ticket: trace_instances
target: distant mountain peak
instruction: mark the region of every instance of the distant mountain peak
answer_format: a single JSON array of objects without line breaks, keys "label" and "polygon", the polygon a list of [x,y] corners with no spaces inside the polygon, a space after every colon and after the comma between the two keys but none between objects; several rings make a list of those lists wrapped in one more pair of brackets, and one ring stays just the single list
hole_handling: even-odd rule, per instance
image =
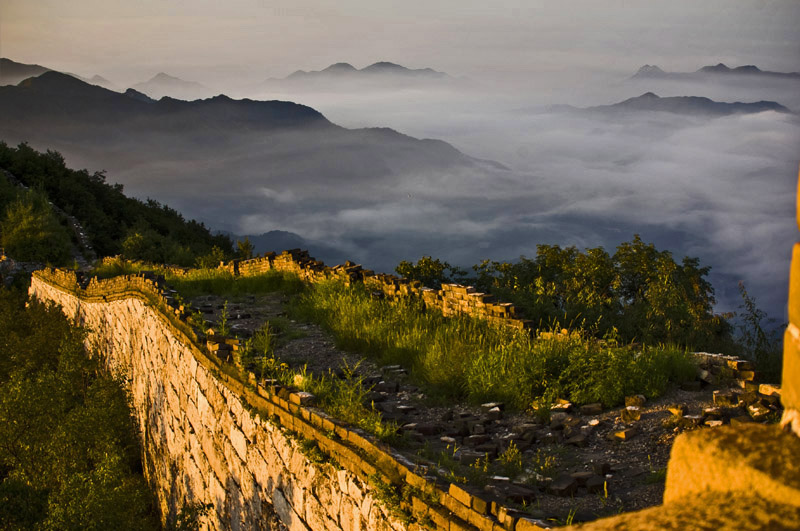
[{"label": "distant mountain peak", "polygon": [[349,63],[345,62],[339,62],[332,64],[321,72],[354,72],[358,70]]},{"label": "distant mountain peak", "polygon": [[659,67],[655,65],[646,64],[640,68],[631,78],[657,78],[669,75]]},{"label": "distant mountain peak", "polygon": [[656,65],[651,65],[647,64],[638,69],[637,73],[643,74],[664,73],[662,69]]},{"label": "distant mountain peak", "polygon": [[705,66],[698,70],[701,72],[713,72],[717,73],[724,72],[729,72],[731,69],[725,64],[720,62],[716,65],[710,66]]},{"label": "distant mountain peak", "polygon": [[652,92],[647,92],[635,99],[659,99],[658,95]]},{"label": "distant mountain peak", "polygon": [[177,77],[172,76],[164,72],[159,72],[148,81],[160,82],[167,81],[185,81]]},{"label": "distant mountain peak", "polygon": [[409,69],[398,64],[386,61],[379,61],[368,66],[362,69],[362,71],[376,70],[381,69],[388,69],[407,70]]},{"label": "distant mountain peak", "polygon": [[128,88],[124,93],[124,95],[136,100],[145,102],[149,103],[153,103],[156,101],[145,94],[136,90],[132,88]]},{"label": "distant mountain peak", "polygon": [[301,81],[311,81],[318,79],[333,78],[357,80],[361,75],[363,79],[379,80],[381,74],[388,76],[422,79],[449,78],[446,73],[437,71],[431,68],[411,69],[399,64],[387,61],[379,61],[360,69],[355,68],[352,64],[345,62],[337,62],[321,70],[297,70],[281,80],[275,79],[267,80],[267,82],[279,82],[284,80]]}]

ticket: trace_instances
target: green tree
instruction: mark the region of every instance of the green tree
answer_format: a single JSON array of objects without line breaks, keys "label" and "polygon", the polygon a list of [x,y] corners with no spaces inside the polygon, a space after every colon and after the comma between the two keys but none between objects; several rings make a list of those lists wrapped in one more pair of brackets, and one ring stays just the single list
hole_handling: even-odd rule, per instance
[{"label": "green tree", "polygon": [[713,314],[714,290],[706,278],[711,268],[700,266],[697,258],[686,257],[678,264],[670,252],[657,250],[653,244],[645,244],[637,234],[632,241],[620,244],[612,256],[601,247],[581,251],[574,247],[562,248],[556,245],[537,245],[537,256],[533,259],[522,257],[514,263],[485,260],[473,268],[476,273],[475,284],[478,289],[492,293],[502,300],[513,302],[525,317],[538,322],[544,327],[557,323],[586,329],[601,337],[608,333],[618,333],[624,341],[643,341],[647,343],[675,343],[696,348],[730,347],[732,329],[725,317]]},{"label": "green tree", "polygon": [[243,259],[249,259],[253,257],[254,246],[249,239],[249,237],[245,237],[244,240],[237,241],[237,254],[238,258]]},{"label": "green tree", "polygon": [[199,268],[215,268],[219,266],[220,262],[224,261],[226,257],[222,249],[216,246],[214,246],[208,254],[198,257],[195,262],[195,266]]},{"label": "green tree", "polygon": [[438,259],[433,259],[429,256],[424,256],[415,263],[405,261],[401,261],[395,269],[398,274],[407,279],[420,281],[424,286],[437,289],[444,283],[461,283],[465,278],[467,272],[456,266],[452,266],[447,262],[443,262]]},{"label": "green tree", "polygon": [[65,264],[69,259],[71,246],[69,232],[60,223],[43,193],[31,191],[23,194],[6,208],[5,215],[0,226],[2,234],[2,244],[7,254],[16,259],[24,261],[49,262],[57,265]]},{"label": "green tree", "polygon": [[105,376],[96,360],[85,354],[82,330],[71,327],[59,308],[30,300],[27,305],[24,295],[0,289],[0,446],[0,529],[158,529],[154,501],[143,477],[136,471],[141,469],[138,445],[125,394],[117,382]]}]

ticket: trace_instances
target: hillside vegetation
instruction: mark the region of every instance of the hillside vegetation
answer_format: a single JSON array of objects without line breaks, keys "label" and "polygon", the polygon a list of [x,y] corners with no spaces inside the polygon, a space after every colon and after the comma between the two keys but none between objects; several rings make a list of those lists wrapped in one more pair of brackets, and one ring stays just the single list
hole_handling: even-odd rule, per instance
[{"label": "hillside vegetation", "polygon": [[636,235],[631,241],[620,244],[613,255],[601,247],[580,250],[575,247],[562,248],[557,245],[538,245],[536,258],[521,257],[517,262],[484,261],[472,267],[475,275],[437,259],[425,255],[415,263],[404,261],[395,268],[398,274],[433,287],[452,282],[475,286],[480,291],[493,294],[500,300],[512,302],[522,317],[533,321],[536,328],[545,330],[564,326],[595,338],[613,337],[622,344],[673,345],[697,351],[702,350],[744,356],[757,362],[761,376],[769,381],[779,381],[782,354],[779,328],[756,304],[743,285],[739,285],[742,302],[738,312],[722,314],[714,313],[714,288],[707,279],[710,268],[700,266],[699,258],[685,257],[678,263],[669,251],[661,251]]},{"label": "hillside vegetation", "polygon": [[0,288],[0,529],[88,529],[143,530],[160,528],[153,497],[142,475],[137,438],[124,391],[117,382],[104,375],[95,359],[86,356],[83,343],[83,331],[72,327],[58,308],[30,300],[27,304],[23,295]]},{"label": "hillside vegetation", "polygon": [[213,263],[233,256],[232,244],[228,236],[212,235],[204,225],[193,220],[185,220],[179,212],[152,199],[144,201],[124,196],[122,185],[107,183],[103,172],[90,173],[86,170],[72,170],[66,167],[64,159],[58,152],[41,153],[22,143],[15,149],[0,141],[0,169],[7,171],[27,187],[28,191],[12,185],[5,176],[0,175],[0,226],[2,230],[2,243],[8,254],[16,259],[47,262],[60,265],[69,263],[70,234],[49,203],[78,220],[85,230],[92,246],[99,256],[123,254],[128,258],[183,265],[194,265],[198,260]]},{"label": "hillside vegetation", "polygon": [[581,330],[551,334],[545,339],[536,339],[525,331],[496,328],[483,321],[467,317],[445,317],[435,311],[426,311],[419,300],[375,301],[361,285],[345,286],[337,281],[313,285],[295,300],[291,314],[297,318],[320,323],[332,332],[340,348],[370,355],[382,364],[400,364],[410,370],[413,377],[430,391],[448,398],[465,399],[475,403],[498,399],[522,411],[535,404],[548,405],[557,398],[565,398],[580,404],[600,402],[609,407],[621,403],[625,396],[640,393],[652,398],[664,392],[670,383],[680,383],[694,378],[695,364],[687,350],[675,347],[636,347],[620,345],[611,336],[604,341],[594,340]]}]

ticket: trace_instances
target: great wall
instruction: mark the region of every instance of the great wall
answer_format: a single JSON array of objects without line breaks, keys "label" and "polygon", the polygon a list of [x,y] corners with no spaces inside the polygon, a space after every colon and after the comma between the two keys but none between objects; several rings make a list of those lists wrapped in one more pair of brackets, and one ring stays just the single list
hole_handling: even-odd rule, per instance
[{"label": "great wall", "polygon": [[[213,509],[202,523],[209,529],[373,530],[422,528],[419,523],[405,524],[387,505],[379,502],[381,485],[410,486],[411,497],[402,503],[432,530],[523,530],[549,528],[550,524],[528,517],[468,489],[430,477],[401,454],[358,429],[347,426],[314,407],[313,395],[266,385],[252,376],[241,378],[201,343],[161,279],[145,274],[101,280],[82,278],[74,272],[46,269],[33,273],[30,296],[60,304],[67,316],[91,330],[86,342],[102,356],[111,372],[126,380],[142,437],[146,475],[157,493],[164,520],[188,503],[212,503]],[[783,419],[779,425],[750,424],[699,430],[680,435],[675,441],[667,470],[666,488],[662,505],[585,524],[583,529],[723,529],[800,529],[800,294],[800,243],[794,247],[790,283],[789,325],[785,334],[782,390]],[[329,269],[300,250],[222,265],[237,275],[253,275],[272,270],[292,272],[309,282],[333,278],[346,282],[363,282],[377,297],[417,296],[446,315],[465,313],[501,326],[528,328],[531,324],[517,318],[512,305],[496,302],[468,287],[449,285],[438,291],[389,275],[379,275],[350,263]],[[311,442],[330,458],[322,464],[306,454]]]}]

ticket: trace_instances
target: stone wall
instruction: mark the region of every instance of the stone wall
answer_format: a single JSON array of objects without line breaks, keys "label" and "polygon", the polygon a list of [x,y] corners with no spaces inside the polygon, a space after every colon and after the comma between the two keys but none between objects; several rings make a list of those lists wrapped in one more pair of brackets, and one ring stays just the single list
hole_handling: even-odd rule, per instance
[{"label": "stone wall", "polygon": [[[547,529],[547,524],[526,518],[478,494],[434,479],[388,446],[313,407],[313,395],[274,387],[256,380],[254,374],[244,375],[199,345],[195,331],[184,321],[163,280],[148,273],[105,280],[85,279],[71,271],[41,270],[32,275],[30,296],[60,304],[65,314],[90,330],[86,343],[102,356],[109,370],[127,383],[142,439],[146,475],[157,493],[163,520],[169,520],[186,503],[210,503],[214,507],[203,523],[209,529],[371,530],[410,529],[459,530],[514,530]],[[406,488],[402,501],[386,505],[387,492],[399,493]],[[323,273],[346,277],[354,273],[346,266]],[[296,260],[284,260],[285,267],[292,267]],[[315,448],[322,459],[309,457]]]},{"label": "stone wall", "polygon": [[287,435],[287,430],[302,431],[301,425],[294,426],[286,401],[275,404],[264,399],[248,401],[255,394],[221,371],[221,367],[202,353],[174,321],[154,307],[145,288],[149,280],[139,277],[96,283],[82,293],[60,287],[69,279],[65,273],[35,274],[32,281],[30,294],[42,300],[58,302],[66,313],[92,330],[88,340],[103,356],[112,372],[126,380],[143,439],[146,474],[156,491],[164,518],[173,516],[184,503],[211,503],[215,507],[204,523],[209,529],[404,529],[376,503],[365,478],[344,469],[311,463],[302,452],[299,438]]},{"label": "stone wall", "polygon": [[425,287],[418,281],[414,281],[387,274],[377,274],[350,262],[332,267],[327,267],[321,262],[310,257],[307,251],[296,249],[277,254],[268,252],[262,257],[241,261],[235,261],[225,267],[235,274],[246,276],[262,274],[270,270],[295,273],[306,282],[317,282],[330,279],[337,279],[347,283],[362,282],[370,290],[377,295],[394,299],[401,297],[416,297],[421,299],[427,308],[435,308],[447,316],[458,315],[465,315],[488,321],[494,325],[519,329],[530,329],[532,323],[517,316],[513,304],[509,303],[497,302],[492,295],[480,293],[473,287],[454,284],[445,284],[438,290]]}]

